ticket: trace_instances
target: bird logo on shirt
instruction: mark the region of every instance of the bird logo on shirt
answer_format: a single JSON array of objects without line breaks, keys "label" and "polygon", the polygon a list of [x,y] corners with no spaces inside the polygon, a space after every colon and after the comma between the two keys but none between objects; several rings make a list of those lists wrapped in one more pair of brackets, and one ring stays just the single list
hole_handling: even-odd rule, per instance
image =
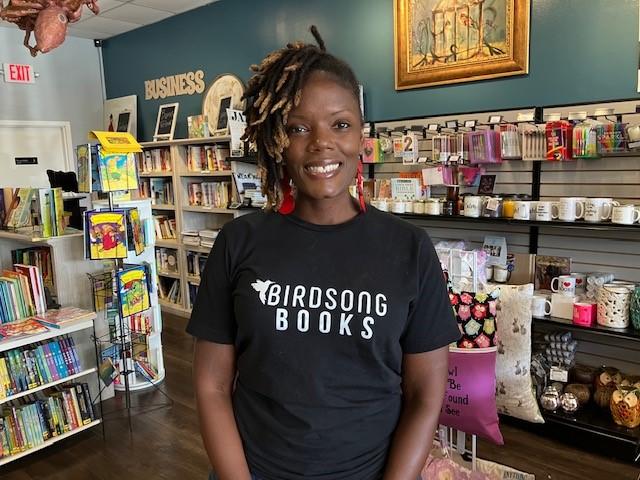
[{"label": "bird logo on shirt", "polygon": [[274,282],[270,280],[263,281],[261,280],[255,280],[257,281],[251,284],[255,291],[259,293],[259,298],[263,305],[266,303],[266,295],[269,288]]}]

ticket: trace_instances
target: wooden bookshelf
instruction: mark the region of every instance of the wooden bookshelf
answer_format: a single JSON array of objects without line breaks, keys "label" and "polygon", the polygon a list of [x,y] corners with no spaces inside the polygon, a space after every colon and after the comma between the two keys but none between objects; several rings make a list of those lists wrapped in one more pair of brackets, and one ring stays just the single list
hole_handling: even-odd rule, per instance
[{"label": "wooden bookshelf", "polygon": [[19,459],[31,454],[37,451],[42,450],[64,439],[87,430],[100,424],[103,420],[97,419],[90,423],[82,426],[70,431],[51,438],[47,440],[42,444],[38,446],[10,456],[0,459],[0,466],[2,466]]},{"label": "wooden bookshelf", "polygon": [[139,176],[144,178],[163,177],[173,177],[173,172],[169,171],[161,171],[159,172],[143,172],[139,173]]},{"label": "wooden bookshelf", "polygon": [[[219,229],[227,222],[248,212],[234,209],[193,206],[188,204],[188,183],[197,179],[204,181],[224,181],[233,183],[232,171],[226,170],[197,172],[188,170],[187,166],[188,146],[216,145],[229,146],[230,136],[220,136],[205,138],[179,139],[169,141],[151,142],[144,142],[140,144],[143,150],[159,148],[168,148],[171,172],[158,172],[166,173],[165,177],[172,179],[174,196],[172,205],[152,205],[152,209],[158,211],[158,214],[168,214],[175,215],[177,239],[156,239],[156,247],[170,248],[177,250],[178,264],[178,272],[158,272],[158,276],[180,280],[181,303],[171,303],[165,300],[158,300],[163,311],[182,316],[190,315],[189,300],[189,284],[199,284],[199,279],[194,276],[187,275],[187,252],[194,252],[208,254],[212,248],[183,244],[181,232],[189,230]],[[150,177],[157,176],[154,171],[141,175]],[[230,158],[225,154],[225,160]]]},{"label": "wooden bookshelf", "polygon": [[196,285],[200,285],[201,279],[201,277],[200,276],[188,275],[186,277],[188,282]]},{"label": "wooden bookshelf", "polygon": [[30,395],[48,388],[85,376],[93,373],[97,371],[97,367],[94,367],[83,371],[60,379],[49,383],[47,383],[20,393],[3,398],[0,399],[0,405],[8,402],[25,396]]}]

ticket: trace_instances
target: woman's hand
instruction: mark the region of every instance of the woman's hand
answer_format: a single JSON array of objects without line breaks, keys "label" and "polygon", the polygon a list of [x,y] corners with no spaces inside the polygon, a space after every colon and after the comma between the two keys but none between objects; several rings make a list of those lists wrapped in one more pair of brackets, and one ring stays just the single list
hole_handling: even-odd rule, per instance
[{"label": "woman's hand", "polygon": [[198,339],[195,344],[194,355],[194,379],[197,407],[200,422],[200,426],[205,448],[218,480],[250,480],[251,477],[244,453],[242,443],[235,420],[232,403],[233,386],[236,373],[236,360],[235,349],[234,345],[220,344]]},{"label": "woman's hand", "polygon": [[403,390],[403,407],[399,423],[395,432],[383,480],[414,480],[418,478],[431,449],[445,393],[448,370],[448,345],[433,351],[416,354],[405,354],[403,358],[402,386]]}]

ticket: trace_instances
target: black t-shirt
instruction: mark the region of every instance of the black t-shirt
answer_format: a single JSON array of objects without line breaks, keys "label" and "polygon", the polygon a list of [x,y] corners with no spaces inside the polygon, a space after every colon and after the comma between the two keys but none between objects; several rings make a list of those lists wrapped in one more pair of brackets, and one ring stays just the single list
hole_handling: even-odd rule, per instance
[{"label": "black t-shirt", "polygon": [[344,224],[325,226],[310,224],[296,217],[264,212],[247,215],[226,224],[218,236],[207,263],[187,331],[198,338],[236,346],[238,377],[233,397],[235,416],[251,471],[265,480],[376,480],[382,476],[390,444],[401,410],[401,368],[403,354],[431,351],[458,339],[459,332],[451,309],[439,261],[426,231],[372,207]]}]

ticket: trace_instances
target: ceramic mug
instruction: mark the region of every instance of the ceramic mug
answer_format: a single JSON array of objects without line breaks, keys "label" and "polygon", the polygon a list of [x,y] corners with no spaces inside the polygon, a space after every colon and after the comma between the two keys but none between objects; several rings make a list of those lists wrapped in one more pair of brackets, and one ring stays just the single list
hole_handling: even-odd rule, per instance
[{"label": "ceramic mug", "polygon": [[[576,279],[570,275],[561,275],[561,276],[553,278],[551,282],[551,290],[555,293],[559,293],[566,296],[575,296],[576,290]],[[557,281],[557,286],[555,287]]]},{"label": "ceramic mug", "polygon": [[589,327],[594,326],[596,321],[597,313],[597,305],[594,303],[590,303],[578,302],[573,305],[573,317],[572,322],[577,325]]},{"label": "ceramic mug", "polygon": [[517,220],[530,220],[530,203],[532,202],[526,201],[515,201],[515,207],[514,214],[513,218]]},{"label": "ceramic mug", "polygon": [[553,202],[547,201],[538,201],[536,208],[536,220],[541,221],[551,221],[553,217],[552,214],[552,210]]},{"label": "ceramic mug", "polygon": [[636,142],[640,141],[640,125],[636,124],[631,124],[626,127],[626,130],[628,138],[630,142]]},{"label": "ceramic mug", "polygon": [[640,210],[631,204],[614,206],[612,211],[611,220],[613,223],[630,225],[639,221],[640,219]]},{"label": "ceramic mug", "polygon": [[534,295],[532,298],[532,316],[534,317],[541,318],[550,315],[551,311],[551,303],[546,296]]},{"label": "ceramic mug", "polygon": [[483,203],[483,198],[480,196],[472,195],[468,195],[464,197],[464,216],[478,218],[476,217],[480,217]]},{"label": "ceramic mug", "polygon": [[571,273],[570,276],[574,278],[575,278],[575,288],[576,294],[584,294],[586,290],[586,285],[587,275],[584,273]]},{"label": "ceramic mug", "polygon": [[585,202],[584,215],[584,220],[588,222],[599,222],[608,220],[611,218],[612,212],[614,206],[619,206],[620,204],[611,198],[590,198]]},{"label": "ceramic mug", "polygon": [[581,197],[563,197],[557,202],[553,203],[552,208],[552,218],[561,220],[562,221],[571,222],[583,218],[585,207],[584,199]]}]

